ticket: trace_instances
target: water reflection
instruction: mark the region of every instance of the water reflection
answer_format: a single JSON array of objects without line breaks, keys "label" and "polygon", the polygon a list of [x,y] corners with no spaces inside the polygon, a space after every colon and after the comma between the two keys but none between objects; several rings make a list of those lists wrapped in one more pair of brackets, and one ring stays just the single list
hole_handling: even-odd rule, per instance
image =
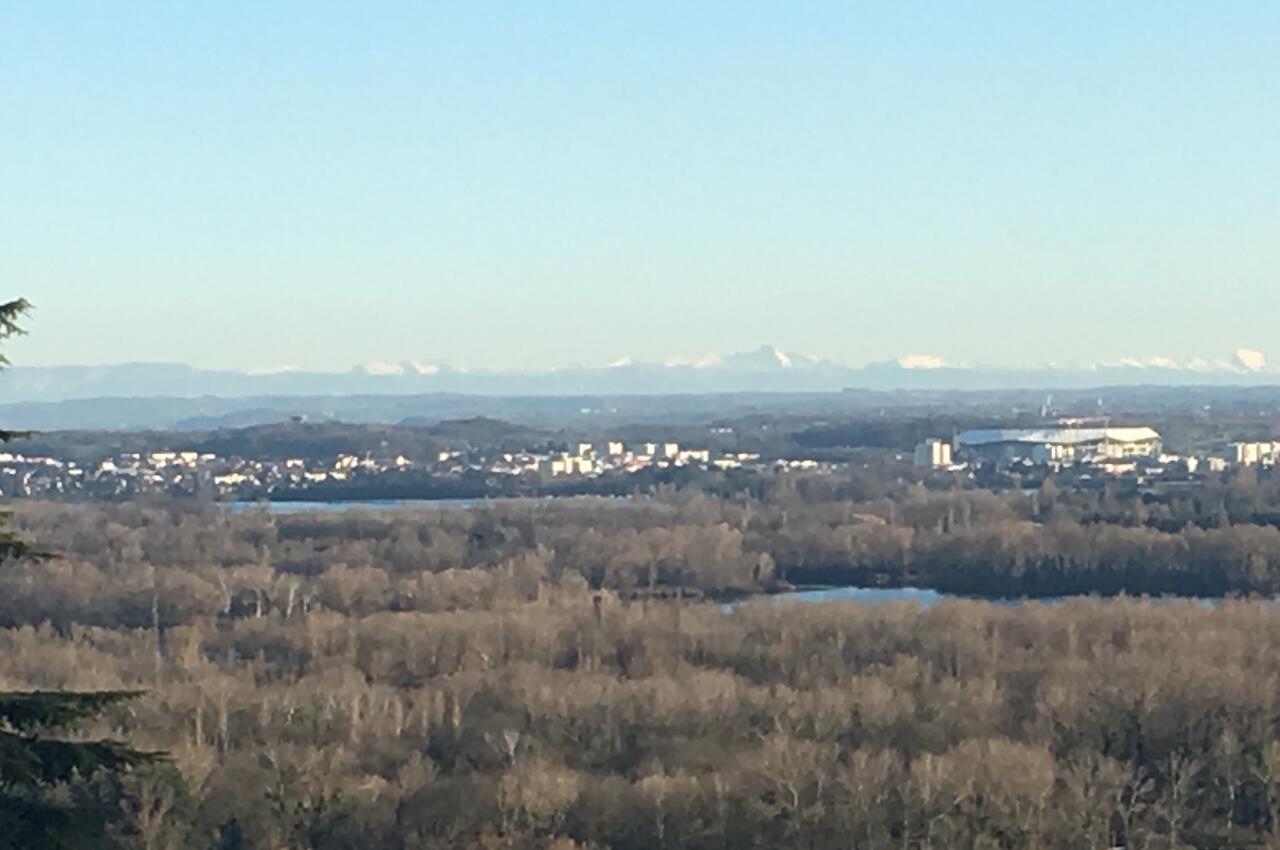
[{"label": "water reflection", "polygon": [[[926,588],[908,587],[897,588],[865,587],[822,587],[818,588],[802,588],[794,592],[771,597],[776,601],[812,603],[852,601],[872,605],[900,602],[916,602],[926,607],[950,600],[963,599],[982,602],[1001,607],[1014,607],[1029,603],[1048,605],[1059,605],[1070,599],[1090,597],[1084,596],[1020,597],[988,598],[945,593]],[[1153,597],[1129,597],[1159,604],[1190,602],[1217,608],[1228,600],[1223,597],[1197,597],[1157,596]],[[1276,599],[1266,599],[1267,604],[1276,604]]]},{"label": "water reflection", "polygon": [[910,587],[895,588],[840,587],[803,589],[776,597],[780,600],[795,602],[826,602],[853,601],[869,604],[880,604],[892,602],[917,602],[927,607],[942,601],[956,597],[930,589]]}]

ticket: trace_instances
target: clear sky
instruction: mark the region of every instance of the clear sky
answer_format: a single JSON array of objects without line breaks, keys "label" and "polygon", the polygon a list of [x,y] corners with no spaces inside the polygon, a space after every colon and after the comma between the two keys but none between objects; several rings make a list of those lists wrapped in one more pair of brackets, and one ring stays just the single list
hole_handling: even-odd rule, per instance
[{"label": "clear sky", "polygon": [[18,363],[182,361],[204,366],[346,368],[365,361],[416,359],[478,368],[543,367],[743,350],[764,342],[853,364],[919,352],[958,361],[1006,364],[1148,355],[1224,357],[1243,345],[1267,351],[1280,316],[1280,2],[1260,2],[646,3],[69,2],[8,3],[0,23],[0,283],[37,303],[30,336],[9,349]]}]

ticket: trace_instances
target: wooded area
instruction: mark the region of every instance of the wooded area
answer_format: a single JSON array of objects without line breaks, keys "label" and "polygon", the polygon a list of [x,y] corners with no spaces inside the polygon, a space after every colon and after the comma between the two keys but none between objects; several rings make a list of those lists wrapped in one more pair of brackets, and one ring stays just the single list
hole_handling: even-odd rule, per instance
[{"label": "wooded area", "polygon": [[1280,478],[1258,479],[1247,471],[1228,482],[1198,488],[1158,502],[1107,492],[1058,491],[1051,481],[1032,493],[926,489],[919,485],[779,477],[757,492],[722,499],[699,491],[664,489],[652,498],[499,501],[469,509],[415,509],[274,515],[256,508],[242,512],[188,501],[85,505],[25,503],[16,507],[14,530],[60,556],[52,562],[14,563],[0,571],[0,627],[48,622],[137,627],[185,625],[234,611],[317,606],[344,614],[475,607],[496,594],[528,599],[534,587],[571,581],[624,594],[691,591],[722,599],[799,584],[913,585],[987,597],[1104,594],[1213,596],[1274,593],[1280,590]]},{"label": "wooded area", "polygon": [[625,604],[569,581],[560,587],[531,588],[530,600],[496,596],[469,609],[350,614],[294,606],[238,619],[208,619],[164,630],[25,627],[0,631],[0,679],[7,688],[147,688],[150,693],[97,729],[170,753],[186,785],[161,772],[136,771],[122,781],[133,840],[146,848],[391,848],[1092,847],[1221,846],[1271,840],[1280,821],[1280,750],[1276,727],[1280,673],[1280,626],[1270,605],[1078,600],[1055,606],[951,602],[933,608],[754,601],[729,613],[711,602]]},{"label": "wooded area", "polygon": [[1008,607],[956,600],[926,610],[915,605],[802,604],[771,596],[728,607],[719,600],[656,601],[644,591],[674,587],[729,599],[810,575],[925,576],[938,587],[1018,588],[1028,575],[1061,577],[1088,587],[1112,575],[1123,585],[1271,589],[1280,576],[1280,529],[1252,521],[1274,505],[1269,483],[1248,479],[1157,505],[1108,494],[903,490],[855,494],[856,483],[813,482],[730,499],[672,490],[651,499],[514,502],[471,508],[277,515],[190,503],[18,506],[14,530],[60,556],[5,564],[0,579],[0,690],[146,691],[82,730],[173,757],[110,781],[123,803],[122,841],[148,850],[410,848],[1072,847],[1248,846],[1280,839],[1280,622],[1271,603],[1073,599],[1061,604]]}]

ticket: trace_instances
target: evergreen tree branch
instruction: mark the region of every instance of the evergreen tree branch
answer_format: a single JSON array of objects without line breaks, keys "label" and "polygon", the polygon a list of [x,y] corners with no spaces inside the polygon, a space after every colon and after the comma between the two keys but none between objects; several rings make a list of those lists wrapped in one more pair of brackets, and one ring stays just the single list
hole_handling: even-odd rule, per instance
[{"label": "evergreen tree branch", "polygon": [[21,733],[27,733],[40,728],[58,728],[94,717],[113,705],[142,696],[142,691],[115,690],[84,693],[45,691],[0,693],[0,721]]},{"label": "evergreen tree branch", "polygon": [[[0,341],[4,340],[16,335],[25,335],[25,330],[19,325],[19,320],[32,309],[32,305],[24,297],[0,304]],[[0,366],[4,366],[9,364],[8,358],[0,354]]]},{"label": "evergreen tree branch", "polygon": [[116,772],[157,761],[163,754],[137,751],[118,741],[106,740],[71,742],[38,738],[0,731],[0,787],[29,789],[54,786],[80,778],[87,778],[102,770]]}]

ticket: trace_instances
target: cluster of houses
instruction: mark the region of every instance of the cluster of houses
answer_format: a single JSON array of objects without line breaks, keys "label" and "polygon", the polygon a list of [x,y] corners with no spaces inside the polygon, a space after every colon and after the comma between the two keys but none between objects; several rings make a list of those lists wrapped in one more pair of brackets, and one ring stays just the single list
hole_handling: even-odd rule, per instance
[{"label": "cluster of houses", "polygon": [[[387,464],[342,454],[330,464],[309,464],[301,458],[271,461],[224,457],[211,453],[165,450],[150,452],[124,452],[84,466],[75,460],[0,452],[0,497],[16,497],[77,495],[93,498],[120,498],[151,494],[231,496],[248,487],[258,488],[284,483],[301,484],[344,479],[358,469],[384,470]],[[406,458],[400,457],[389,462],[391,466],[407,464]]]},{"label": "cluster of houses", "polygon": [[463,475],[468,471],[517,476],[535,474],[551,478],[572,476],[593,477],[609,473],[632,474],[651,468],[662,469],[688,467],[724,470],[749,468],[812,469],[819,467],[818,461],[806,459],[762,461],[760,453],[734,452],[712,453],[710,449],[685,447],[675,442],[649,442],[628,446],[619,441],[607,441],[602,443],[580,442],[570,450],[549,453],[529,452],[503,453],[492,459],[470,457],[462,451],[441,451],[437,461],[443,472],[452,475]]},{"label": "cluster of houses", "polygon": [[634,473],[650,467],[660,468],[694,466],[703,468],[736,469],[760,461],[760,455],[756,453],[726,453],[713,458],[710,450],[685,448],[674,442],[655,443],[648,442],[629,448],[619,441],[608,441],[599,446],[588,442],[579,443],[574,452],[566,452],[538,458],[538,471],[551,476],[578,475],[594,476],[614,471],[626,473]]},{"label": "cluster of houses", "polygon": [[758,453],[729,452],[713,454],[710,450],[684,447],[675,442],[644,443],[629,447],[615,440],[599,444],[583,442],[567,452],[495,452],[477,449],[440,451],[434,458],[412,459],[403,454],[375,455],[342,454],[322,461],[295,458],[260,460],[189,451],[126,452],[86,465],[59,458],[0,452],[0,497],[78,496],[90,498],[118,499],[151,494],[202,495],[215,499],[259,498],[275,491],[293,491],[333,483],[390,481],[395,474],[413,470],[438,478],[536,476],[546,479],[638,473],[643,470],[688,467],[723,470],[749,468],[799,470],[819,468],[816,460],[763,461]]}]

